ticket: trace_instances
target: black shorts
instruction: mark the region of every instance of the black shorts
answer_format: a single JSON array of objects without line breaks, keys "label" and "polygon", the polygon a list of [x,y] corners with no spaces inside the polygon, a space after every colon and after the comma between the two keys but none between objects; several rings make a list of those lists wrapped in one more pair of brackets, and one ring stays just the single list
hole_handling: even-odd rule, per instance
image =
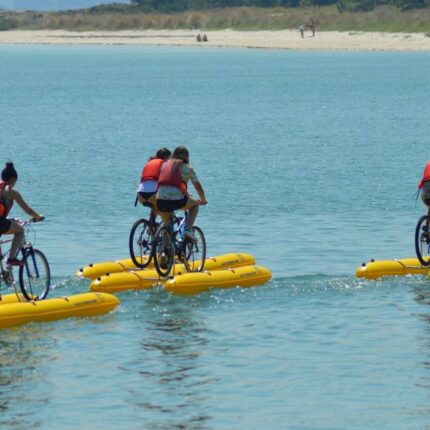
[{"label": "black shorts", "polygon": [[187,196],[184,196],[183,199],[177,200],[167,200],[157,199],[156,203],[159,210],[159,211],[164,212],[172,212],[179,209],[183,208],[186,204],[188,199]]},{"label": "black shorts", "polygon": [[9,230],[11,225],[11,221],[9,219],[2,217],[0,217],[0,235],[5,233]]},{"label": "black shorts", "polygon": [[152,208],[153,206],[152,204],[148,202],[149,198],[150,198],[157,193],[155,192],[138,192],[138,195],[143,198],[147,202],[143,202],[142,205],[147,207]]},{"label": "black shorts", "polygon": [[138,192],[138,193],[143,199],[147,200],[153,196],[153,195],[157,193],[155,192]]}]

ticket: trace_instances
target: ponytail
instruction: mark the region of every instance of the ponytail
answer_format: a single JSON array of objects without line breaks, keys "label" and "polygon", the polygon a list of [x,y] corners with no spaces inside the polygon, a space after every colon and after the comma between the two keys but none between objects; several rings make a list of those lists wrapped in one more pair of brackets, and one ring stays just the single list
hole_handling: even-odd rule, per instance
[{"label": "ponytail", "polygon": [[13,179],[18,179],[18,175],[16,169],[15,171],[14,164],[10,161],[8,162],[6,162],[6,166],[3,170],[1,174],[1,178],[3,181],[7,181]]}]

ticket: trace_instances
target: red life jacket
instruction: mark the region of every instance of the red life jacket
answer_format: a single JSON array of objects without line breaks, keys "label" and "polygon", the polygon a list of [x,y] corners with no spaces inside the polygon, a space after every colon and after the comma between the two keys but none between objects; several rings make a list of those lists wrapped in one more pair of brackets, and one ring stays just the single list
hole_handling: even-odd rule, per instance
[{"label": "red life jacket", "polygon": [[420,190],[423,186],[425,182],[430,181],[430,162],[428,162],[426,166],[424,171],[423,176],[418,186],[418,187]]},{"label": "red life jacket", "polygon": [[184,194],[187,190],[187,184],[182,180],[181,169],[183,162],[182,160],[174,159],[169,159],[162,165],[158,182],[159,186],[169,186],[174,187],[180,189]]},{"label": "red life jacket", "polygon": [[6,182],[0,181],[0,217],[2,217],[6,218],[10,211],[13,205],[13,200],[9,201],[5,198],[1,196],[6,186]]},{"label": "red life jacket", "polygon": [[155,158],[151,160],[144,166],[141,177],[141,182],[150,180],[157,181],[159,177],[162,164],[164,163],[164,160],[159,158]]}]

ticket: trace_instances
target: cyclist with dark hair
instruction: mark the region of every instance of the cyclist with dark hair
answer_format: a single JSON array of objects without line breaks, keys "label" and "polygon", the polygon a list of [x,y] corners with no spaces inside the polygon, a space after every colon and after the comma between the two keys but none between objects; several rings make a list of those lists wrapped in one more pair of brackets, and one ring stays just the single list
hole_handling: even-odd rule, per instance
[{"label": "cyclist with dark hair", "polygon": [[[189,163],[189,153],[186,147],[180,146],[174,149],[172,156],[162,165],[158,182],[159,187],[158,190],[156,204],[162,218],[164,225],[168,226],[170,222],[170,216],[173,211],[178,210],[189,210],[188,228],[184,235],[195,240],[192,229],[198,213],[199,205],[206,205],[207,203],[203,188],[197,178],[195,171]],[[188,181],[192,182],[199,196],[200,200],[195,200],[187,190],[187,186]]]},{"label": "cyclist with dark hair", "polygon": [[18,266],[24,264],[19,260],[16,257],[23,240],[24,234],[23,228],[15,221],[7,218],[8,215],[15,201],[28,215],[33,217],[36,221],[40,221],[44,219],[44,217],[33,210],[25,201],[21,195],[14,187],[18,179],[18,174],[12,162],[7,162],[6,165],[1,174],[0,189],[0,234],[14,235],[7,264]]},{"label": "cyclist with dark hair", "polygon": [[162,164],[168,159],[171,154],[170,150],[164,147],[158,150],[155,157],[151,157],[143,168],[140,181],[137,192],[137,200],[143,205],[151,208],[152,215],[157,216],[158,212],[156,208],[156,195],[158,187],[158,180]]}]

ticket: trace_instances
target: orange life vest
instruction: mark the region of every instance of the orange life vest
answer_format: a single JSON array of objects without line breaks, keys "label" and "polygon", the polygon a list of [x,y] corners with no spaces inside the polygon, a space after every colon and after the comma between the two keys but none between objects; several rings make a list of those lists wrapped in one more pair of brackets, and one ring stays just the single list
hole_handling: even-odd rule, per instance
[{"label": "orange life vest", "polygon": [[159,186],[169,186],[174,187],[180,189],[184,194],[187,190],[187,184],[182,180],[181,169],[183,162],[182,160],[174,159],[169,159],[162,165],[158,182]]},{"label": "orange life vest", "polygon": [[425,182],[430,181],[430,162],[428,162],[426,166],[424,171],[423,176],[418,186],[418,187],[420,190],[423,186]]},{"label": "orange life vest", "polygon": [[2,217],[6,218],[10,211],[13,205],[13,199],[12,201],[8,201],[5,197],[2,197],[2,194],[6,186],[6,182],[0,181],[0,217]]},{"label": "orange life vest", "polygon": [[164,160],[159,158],[155,158],[151,160],[144,166],[141,177],[141,182],[150,180],[157,181],[159,177],[162,164],[164,163]]}]

